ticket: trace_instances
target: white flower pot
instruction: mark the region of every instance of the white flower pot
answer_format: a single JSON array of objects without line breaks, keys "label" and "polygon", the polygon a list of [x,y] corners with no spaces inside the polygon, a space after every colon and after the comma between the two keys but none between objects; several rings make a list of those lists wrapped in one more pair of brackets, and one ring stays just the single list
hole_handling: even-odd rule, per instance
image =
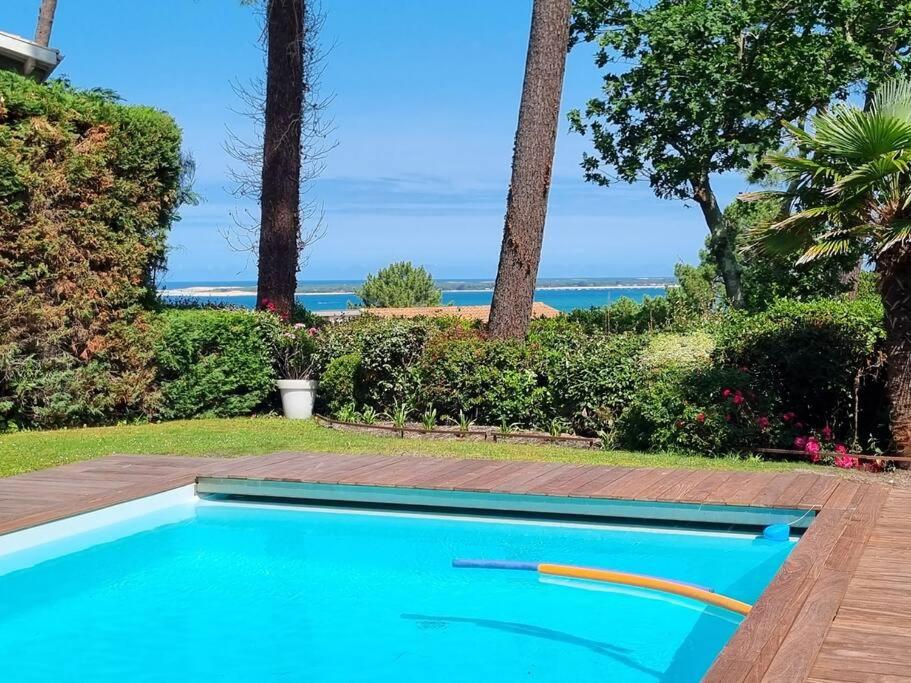
[{"label": "white flower pot", "polygon": [[318,385],[318,380],[283,379],[276,382],[281,395],[283,410],[285,417],[291,419],[309,419],[312,415],[315,396]]}]

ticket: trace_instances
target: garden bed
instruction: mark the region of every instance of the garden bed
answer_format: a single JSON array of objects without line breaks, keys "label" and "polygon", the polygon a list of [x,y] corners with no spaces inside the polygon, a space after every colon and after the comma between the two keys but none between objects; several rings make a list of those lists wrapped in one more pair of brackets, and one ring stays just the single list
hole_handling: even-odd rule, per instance
[{"label": "garden bed", "polygon": [[554,435],[543,432],[529,431],[504,431],[499,427],[476,426],[466,429],[456,426],[437,425],[432,428],[425,427],[418,423],[408,423],[403,426],[397,426],[389,422],[368,423],[343,421],[321,416],[315,416],[320,423],[330,428],[359,433],[376,434],[393,434],[401,438],[421,438],[467,440],[532,444],[537,443],[548,444],[587,449],[601,449],[601,442],[599,438],[565,434]]}]

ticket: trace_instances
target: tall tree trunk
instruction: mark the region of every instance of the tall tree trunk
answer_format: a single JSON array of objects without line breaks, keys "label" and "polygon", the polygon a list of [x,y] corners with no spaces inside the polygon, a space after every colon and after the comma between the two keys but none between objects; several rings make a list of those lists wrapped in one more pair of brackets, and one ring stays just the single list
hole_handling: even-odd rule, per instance
[{"label": "tall tree trunk", "polygon": [[40,6],[34,41],[36,43],[45,47],[49,46],[50,38],[57,5],[57,0],[42,0]]},{"label": "tall tree trunk", "polygon": [[692,181],[693,197],[700,207],[710,234],[708,242],[709,251],[723,280],[726,297],[731,307],[740,308],[743,303],[741,279],[741,268],[735,253],[735,240],[719,206],[707,175]]},{"label": "tall tree trunk", "polygon": [[894,255],[877,263],[880,289],[885,311],[886,343],[886,383],[890,404],[890,425],[893,439],[898,450],[905,455],[911,454],[911,253]]},{"label": "tall tree trunk", "polygon": [[519,338],[525,336],[531,316],[535,285],[541,254],[566,58],[569,39],[571,0],[534,0],[529,43],[514,151],[503,238],[488,327],[491,334],[499,338]]},{"label": "tall tree trunk", "polygon": [[267,73],[262,170],[260,234],[258,256],[258,308],[273,310],[287,320],[292,314],[299,261],[302,108],[304,92],[305,0],[268,0],[266,21],[267,43]]}]

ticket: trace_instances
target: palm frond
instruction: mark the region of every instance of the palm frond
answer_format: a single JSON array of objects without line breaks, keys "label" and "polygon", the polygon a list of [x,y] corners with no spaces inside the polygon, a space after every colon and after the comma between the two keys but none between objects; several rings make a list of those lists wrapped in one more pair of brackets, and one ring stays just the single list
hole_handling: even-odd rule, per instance
[{"label": "palm frond", "polygon": [[856,243],[853,239],[846,238],[836,239],[826,240],[815,243],[806,249],[797,262],[800,265],[809,263],[824,258],[829,258],[848,253],[855,247]]},{"label": "palm frond", "polygon": [[872,107],[873,111],[892,117],[911,121],[911,81],[899,78],[894,78],[883,83],[875,94]]},{"label": "palm frond", "polygon": [[911,148],[894,152],[883,154],[868,162],[862,164],[845,176],[841,178],[832,186],[824,191],[831,196],[839,193],[868,190],[873,185],[895,174],[907,173],[911,165]]},{"label": "palm frond", "polygon": [[880,242],[877,246],[877,255],[881,254],[894,246],[907,245],[911,240],[911,219],[901,219],[892,222],[884,232],[883,236]]},{"label": "palm frond", "polygon": [[911,148],[911,120],[899,118],[876,112],[866,112],[861,109],[842,105],[831,112],[814,119],[816,127],[815,143],[818,149],[828,156],[840,157],[853,162],[871,160],[885,153]]}]

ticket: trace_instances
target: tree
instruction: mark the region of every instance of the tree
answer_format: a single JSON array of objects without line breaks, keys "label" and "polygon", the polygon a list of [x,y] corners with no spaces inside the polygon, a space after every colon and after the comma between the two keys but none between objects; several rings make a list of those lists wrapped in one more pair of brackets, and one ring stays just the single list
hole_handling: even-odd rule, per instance
[{"label": "tree", "polygon": [[276,311],[283,318],[289,318],[293,311],[299,261],[301,155],[302,143],[302,110],[305,86],[305,0],[268,0],[266,10],[267,72],[262,158],[261,211],[258,256],[258,307]]},{"label": "tree", "polygon": [[320,97],[319,90],[324,55],[318,48],[317,39],[325,16],[303,0],[241,0],[241,4],[256,7],[262,19],[266,78],[253,78],[247,83],[235,82],[234,89],[242,104],[239,112],[251,121],[253,130],[252,141],[230,130],[225,149],[239,164],[229,169],[235,197],[260,204],[258,216],[244,210],[232,212],[237,232],[226,231],[225,235],[232,247],[258,255],[258,308],[275,311],[287,319],[293,309],[297,275],[306,247],[322,236],[324,228],[319,205],[306,198],[307,185],[322,172],[325,156],[333,145],[327,141],[333,127],[322,118],[332,97]]},{"label": "tree", "polygon": [[515,144],[503,239],[489,320],[489,331],[495,338],[524,337],[530,321],[535,287],[542,246],[568,42],[571,8],[571,0],[534,0],[530,35]]},{"label": "tree", "polygon": [[422,267],[415,267],[409,262],[396,262],[380,270],[375,274],[368,275],[365,284],[354,292],[363,302],[366,307],[398,307],[439,306],[441,299],[441,291],[437,288],[431,275]]},{"label": "tree", "polygon": [[[881,40],[875,46],[858,41],[855,32],[873,40],[873,24],[884,19],[881,11],[872,23],[864,12],[874,10],[878,2],[850,3],[839,0],[794,3],[790,0],[661,0],[635,12],[625,1],[577,0],[574,28],[576,37],[599,44],[595,63],[601,68],[612,65],[603,78],[603,96],[589,101],[584,112],[571,112],[571,123],[577,132],[590,134],[597,155],[585,154],[582,165],[587,180],[606,185],[617,180],[633,182],[646,178],[657,196],[695,202],[700,208],[709,233],[708,250],[724,282],[726,297],[736,307],[743,303],[741,267],[736,256],[736,242],[712,186],[712,176],[729,171],[748,171],[754,160],[779,147],[783,138],[779,120],[797,121],[835,98],[847,97],[848,87],[869,75],[871,51],[881,50]],[[617,73],[615,65],[630,67]]]},{"label": "tree", "polygon": [[41,0],[34,41],[37,44],[45,47],[49,46],[50,38],[54,19],[57,5],[57,0]]},{"label": "tree", "polygon": [[775,199],[793,204],[795,213],[756,228],[750,239],[760,253],[801,253],[797,263],[810,263],[860,251],[867,255],[875,267],[885,314],[886,385],[890,401],[890,424],[894,440],[901,453],[911,452],[911,270],[911,81],[895,80],[886,82],[872,100],[868,111],[845,103],[812,119],[812,133],[787,124],[796,146],[804,153],[774,153],[767,158],[768,163],[783,173],[788,184],[785,191],[767,191],[743,195],[742,200]]}]

